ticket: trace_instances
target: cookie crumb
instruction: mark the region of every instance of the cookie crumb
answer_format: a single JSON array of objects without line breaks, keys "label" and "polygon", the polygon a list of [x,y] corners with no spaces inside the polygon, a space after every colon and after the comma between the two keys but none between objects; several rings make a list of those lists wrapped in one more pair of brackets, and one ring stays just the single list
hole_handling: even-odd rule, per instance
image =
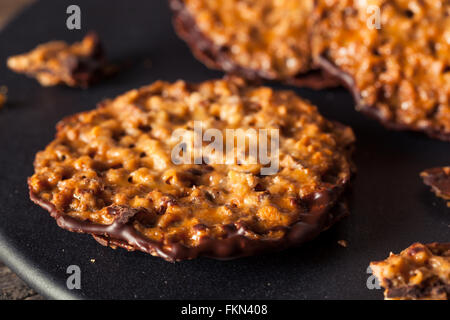
[{"label": "cookie crumb", "polygon": [[348,246],[348,242],[345,240],[340,240],[336,242],[343,247],[347,247]]}]

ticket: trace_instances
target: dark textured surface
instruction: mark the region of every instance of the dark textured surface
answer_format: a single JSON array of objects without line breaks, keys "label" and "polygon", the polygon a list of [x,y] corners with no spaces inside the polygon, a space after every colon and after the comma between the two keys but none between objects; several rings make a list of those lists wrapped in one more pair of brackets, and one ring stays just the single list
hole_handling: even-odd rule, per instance
[{"label": "dark textured surface", "polygon": [[[171,26],[168,7],[164,1],[41,1],[20,16],[0,34],[0,61],[5,61],[7,56],[30,49],[40,42],[53,39],[78,40],[89,30],[98,31],[110,56],[117,61],[131,60],[133,64],[117,76],[86,91],[62,87],[42,88],[33,80],[6,70],[5,63],[0,63],[0,83],[9,86],[9,102],[0,112],[0,258],[32,286],[49,298],[231,298],[238,299],[255,298],[382,299],[382,290],[370,290],[366,287],[368,262],[386,258],[390,250],[397,252],[416,242],[450,241],[450,213],[444,202],[436,198],[420,180],[419,172],[426,168],[449,164],[450,144],[429,139],[419,134],[388,131],[375,122],[354,111],[351,95],[340,89],[317,92],[297,89],[298,93],[316,103],[324,115],[353,127],[358,140],[355,158],[358,169],[350,199],[351,215],[309,244],[280,253],[223,262],[204,258],[174,264],[140,253],[134,253],[102,247],[89,236],[72,233],[59,229],[47,212],[32,203],[28,198],[26,178],[33,173],[32,163],[36,152],[44,147],[54,136],[56,122],[66,115],[93,108],[98,101],[159,79],[197,81],[222,76],[219,72],[210,71],[194,59],[185,44],[176,37]],[[82,12],[82,31],[70,31],[65,28],[65,9],[70,4],[80,4]],[[66,270],[69,265],[78,265],[81,269],[81,290],[66,290]],[[336,241],[348,240],[348,248],[342,247]],[[152,67],[148,68],[148,59],[152,60]]]},{"label": "dark textured surface", "polygon": [[[27,287],[13,272],[0,261],[0,300],[7,299],[29,299],[27,298],[32,290]],[[0,31],[7,22],[19,12],[25,6],[30,4],[33,0],[2,0],[0,3]]]}]

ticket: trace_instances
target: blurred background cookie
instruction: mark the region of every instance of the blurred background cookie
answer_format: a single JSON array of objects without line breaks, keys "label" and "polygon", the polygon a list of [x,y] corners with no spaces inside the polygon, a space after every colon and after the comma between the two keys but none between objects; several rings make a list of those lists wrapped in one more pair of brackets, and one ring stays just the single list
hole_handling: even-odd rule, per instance
[{"label": "blurred background cookie", "polygon": [[228,73],[235,73],[250,79],[278,80],[296,85],[310,87],[318,89],[331,86],[336,86],[340,83],[331,76],[316,69],[312,65],[309,36],[311,22],[310,18],[314,5],[314,0],[270,0],[252,1],[232,0],[220,1],[210,0],[206,1],[192,0],[170,0],[171,7],[174,13],[174,26],[180,37],[185,40],[196,57],[210,68],[222,70]]},{"label": "blurred background cookie", "polygon": [[448,1],[412,1],[396,0],[392,1],[380,0],[374,1],[330,0],[317,2],[312,35],[312,48],[315,62],[325,70],[340,78],[352,92],[357,104],[357,109],[377,119],[389,128],[421,131],[435,138],[450,140],[450,44],[449,40],[450,20],[450,5]]}]

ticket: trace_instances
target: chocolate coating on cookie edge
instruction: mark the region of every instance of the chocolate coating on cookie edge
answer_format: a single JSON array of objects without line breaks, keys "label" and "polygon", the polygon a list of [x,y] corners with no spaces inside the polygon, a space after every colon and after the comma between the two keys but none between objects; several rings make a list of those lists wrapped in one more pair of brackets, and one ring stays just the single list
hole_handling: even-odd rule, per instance
[{"label": "chocolate coating on cookie edge", "polygon": [[341,187],[315,193],[310,200],[311,210],[306,216],[304,220],[295,223],[289,227],[285,228],[287,231],[282,238],[275,240],[258,240],[250,239],[244,236],[245,226],[230,225],[228,235],[223,239],[204,238],[198,247],[187,247],[180,243],[173,243],[169,246],[163,247],[162,243],[146,238],[127,223],[116,221],[109,225],[96,224],[92,222],[79,220],[64,214],[57,210],[53,204],[38,197],[30,190],[30,199],[50,213],[60,227],[69,231],[74,232],[91,234],[97,242],[105,246],[121,247],[130,251],[139,250],[154,256],[158,256],[170,262],[193,259],[201,255],[222,260],[248,256],[260,253],[264,251],[278,251],[293,245],[299,245],[312,239],[338,221],[349,214],[345,203],[339,203],[331,207],[333,203],[332,199],[338,198],[341,192]]}]

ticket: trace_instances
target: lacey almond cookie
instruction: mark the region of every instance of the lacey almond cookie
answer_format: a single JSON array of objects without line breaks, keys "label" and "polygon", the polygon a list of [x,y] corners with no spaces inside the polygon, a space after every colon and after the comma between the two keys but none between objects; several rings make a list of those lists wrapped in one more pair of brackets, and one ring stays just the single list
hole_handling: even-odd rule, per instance
[{"label": "lacey almond cookie", "polygon": [[[96,110],[80,113],[65,119],[58,124],[56,138],[42,151],[37,154],[34,165],[36,173],[28,179],[31,199],[49,211],[60,227],[73,231],[92,234],[102,244],[140,250],[168,260],[192,259],[201,254],[218,258],[229,258],[250,255],[266,250],[281,249],[310,240],[329,227],[345,214],[340,196],[350,180],[352,165],[349,159],[355,136],[350,128],[327,120],[319,114],[316,108],[290,91],[276,91],[267,87],[250,86],[239,78],[203,82],[198,84],[157,82],[104,102]],[[252,132],[272,132],[266,141],[272,141],[272,136],[278,135],[279,146],[275,149],[269,146],[270,155],[277,154],[278,169],[266,175],[263,168],[268,169],[269,163],[237,161],[237,152],[225,150],[230,129],[236,130],[237,134],[231,138],[231,146],[240,138],[250,137]],[[220,149],[208,157],[187,157],[180,165],[178,156],[182,150],[192,150],[199,125],[205,136],[212,131],[216,136],[223,134],[224,155],[233,161],[219,162]],[[204,141],[200,143],[200,151],[210,144]],[[187,139],[180,144],[180,138]]]}]

